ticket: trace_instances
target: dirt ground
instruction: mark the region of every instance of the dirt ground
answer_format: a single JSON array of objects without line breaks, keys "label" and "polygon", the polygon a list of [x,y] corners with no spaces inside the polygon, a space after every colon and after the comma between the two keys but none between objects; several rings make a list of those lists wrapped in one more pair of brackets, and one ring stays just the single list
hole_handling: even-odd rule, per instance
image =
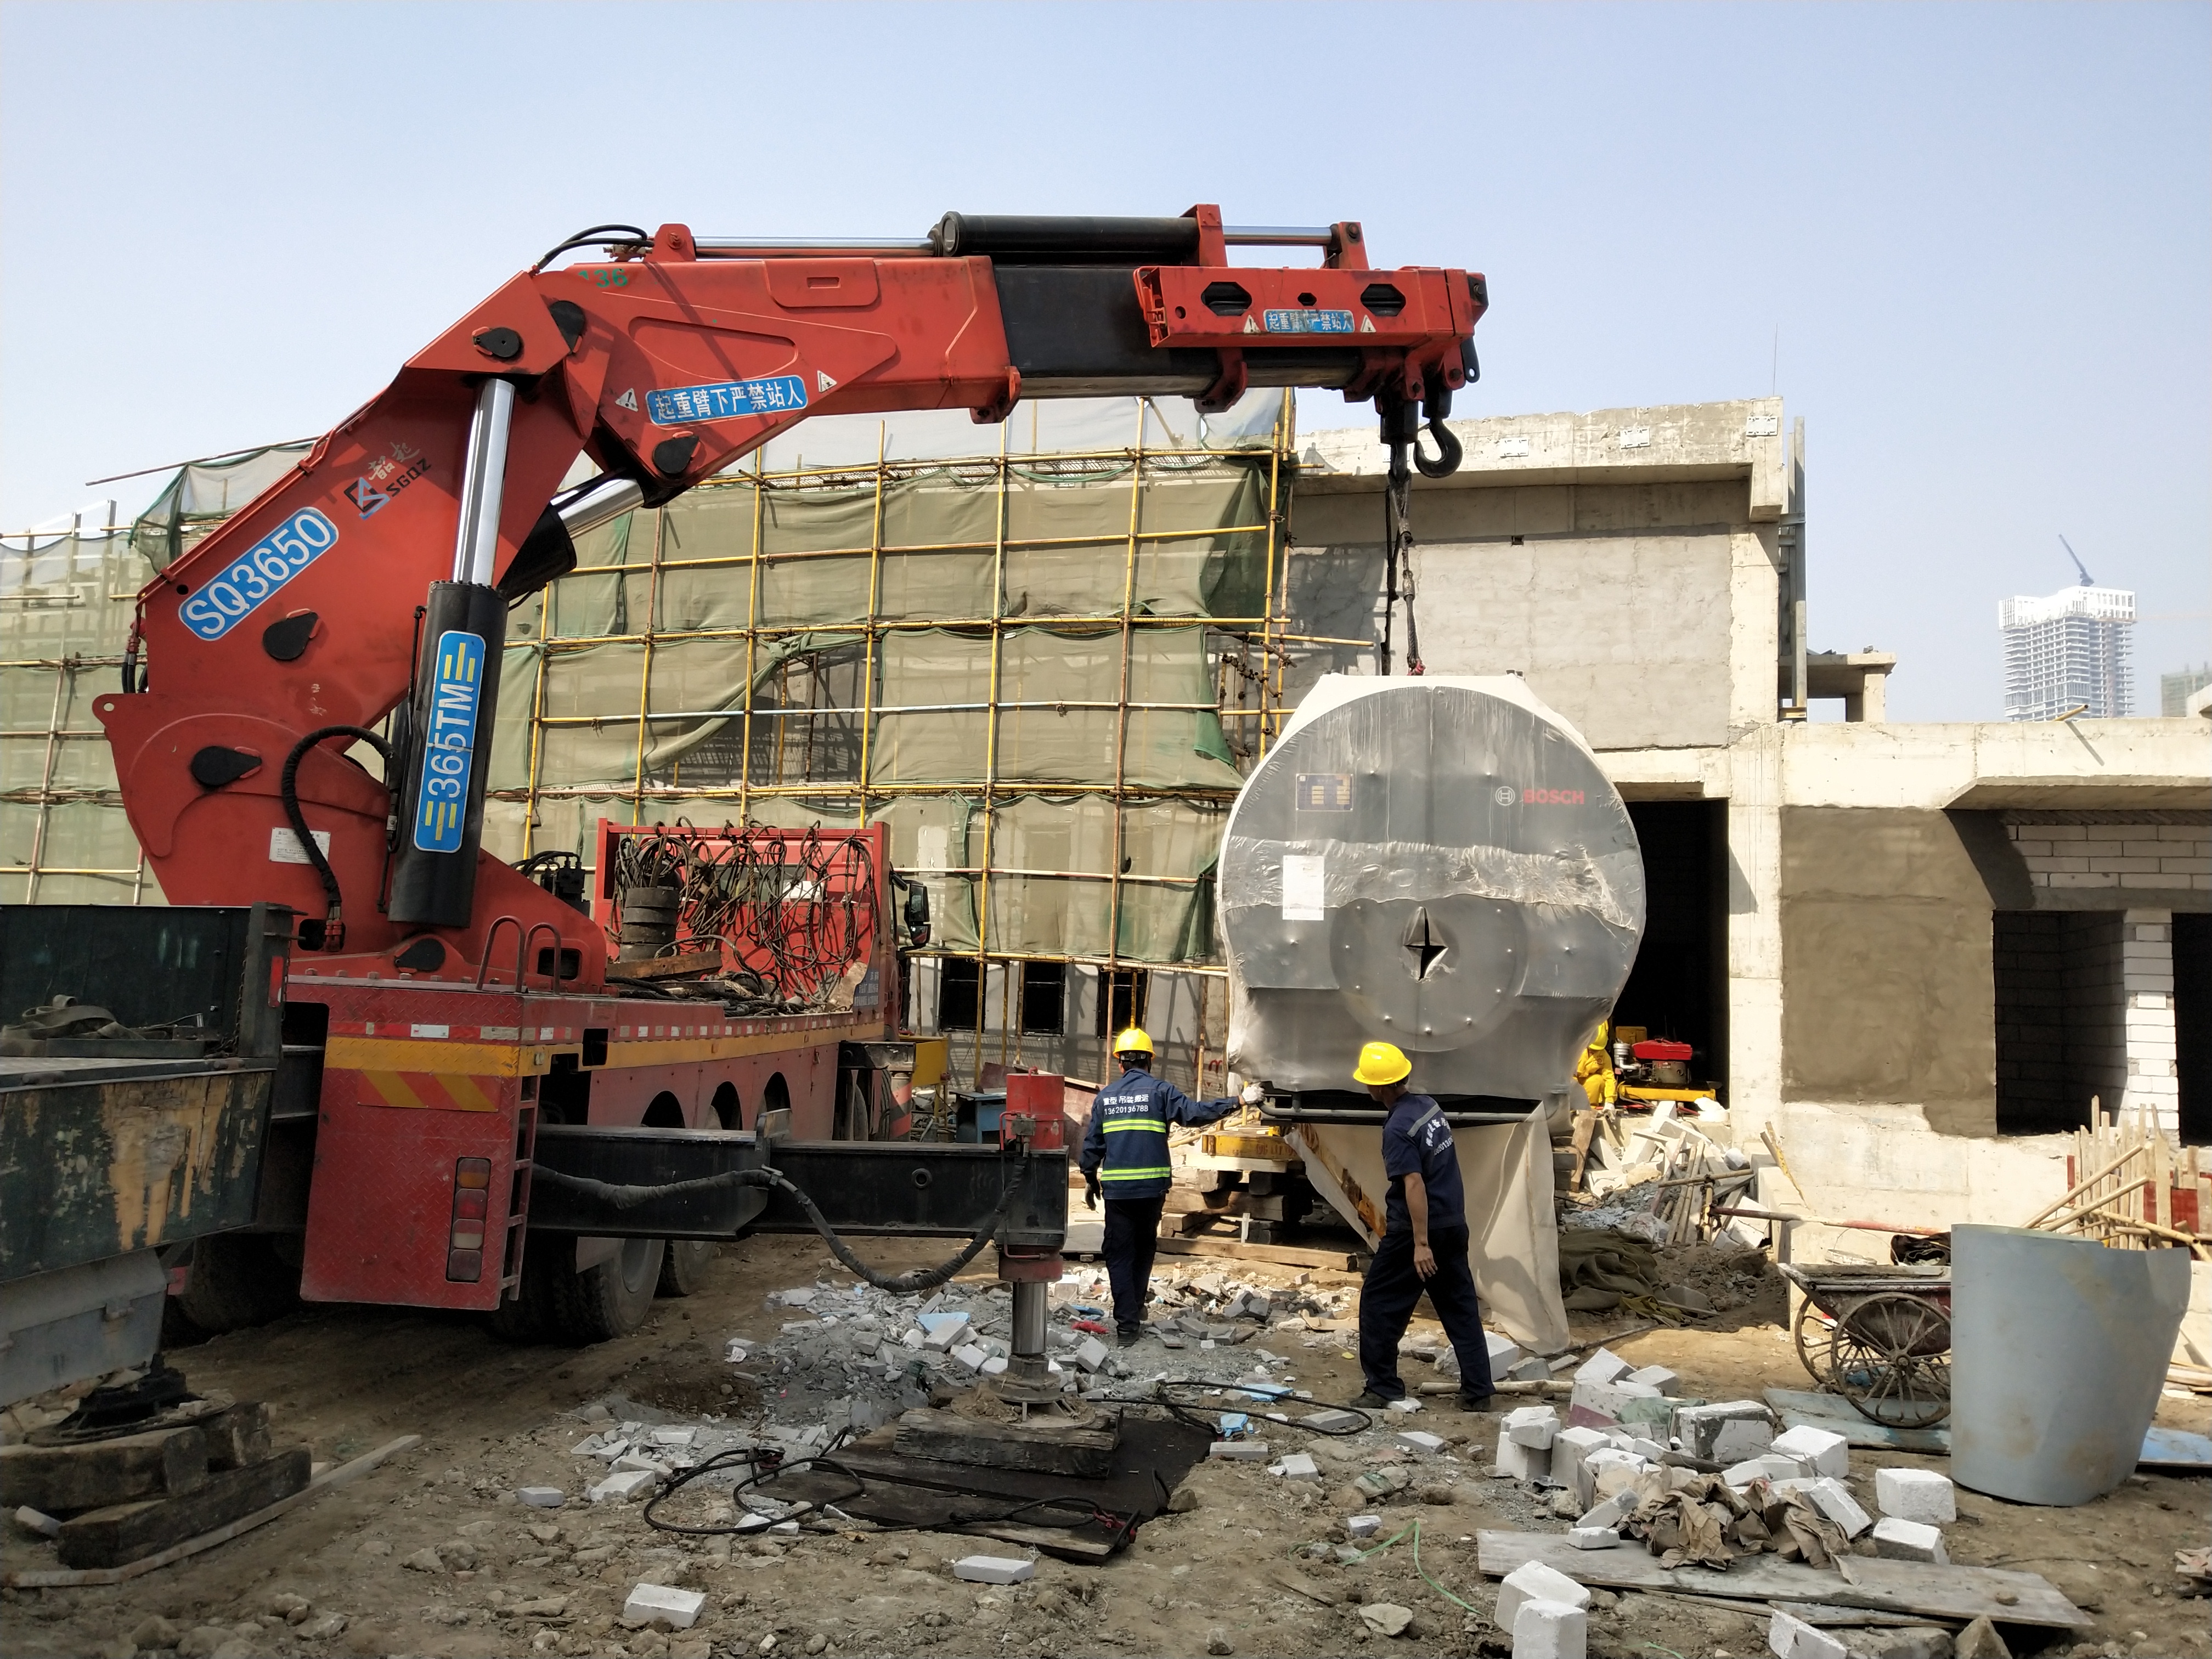
[{"label": "dirt ground", "polygon": [[[1400,1543],[1356,1567],[1298,1554],[1307,1545],[1341,1540],[1344,1516],[1370,1509],[1348,1486],[1377,1450],[1285,1434],[1323,1465],[1321,1482],[1285,1483],[1254,1463],[1200,1463],[1186,1483],[1196,1507],[1147,1522],[1129,1550],[1099,1568],[1040,1559],[1033,1582],[1007,1589],[954,1580],[952,1559],[1015,1547],[935,1534],[684,1540],[647,1528],[637,1505],[521,1507],[514,1489],[535,1483],[580,1491],[579,1407],[612,1394],[687,1413],[735,1404],[721,1351],[728,1336],[774,1339],[786,1312],[763,1305],[768,1291],[839,1275],[813,1240],[760,1237],[726,1249],[699,1295],[661,1304],[640,1333],[588,1351],[508,1347],[472,1320],[389,1310],[322,1308],[174,1353],[196,1387],[270,1402],[280,1440],[308,1441],[317,1460],[343,1461],[408,1432],[424,1443],[370,1474],[229,1544],[117,1587],[0,1592],[7,1652],[65,1656],[167,1650],[211,1659],[264,1655],[611,1655],[696,1659],[745,1654],[1322,1655],[1393,1649],[1358,1615],[1360,1603],[1395,1602],[1414,1616],[1395,1645],[1407,1652],[1500,1655],[1511,1644],[1488,1619],[1497,1588],[1476,1571],[1474,1533],[1483,1528],[1565,1530],[1535,1492],[1486,1474],[1498,1422],[1434,1399],[1415,1423],[1458,1441],[1413,1489],[1425,1502],[1382,1509],[1382,1539],[1407,1529]],[[2180,1595],[2172,1553],[2207,1541],[2204,1480],[2139,1475],[2106,1499],[2074,1510],[2022,1507],[1962,1492],[1947,1542],[1955,1562],[2039,1571],[2096,1616],[2074,1639],[2003,1626],[2015,1653],[2212,1655],[2206,1601]],[[1701,1328],[1643,1332],[1610,1344],[1626,1359],[1676,1370],[1686,1392],[1719,1400],[1806,1385],[1771,1293]],[[1593,1656],[1753,1656],[1766,1651],[1762,1622],[1668,1598],[1598,1592],[1589,1629]],[[640,1579],[705,1591],[701,1622],[675,1635],[620,1624],[623,1598]],[[1297,1349],[1297,1384],[1322,1400],[1347,1401],[1361,1386],[1346,1335]],[[1869,1510],[1876,1466],[1943,1462],[1854,1450],[1851,1485]],[[2204,1431],[2212,1404],[2167,1398],[2160,1422]],[[1296,1270],[1164,1259],[1162,1267],[1221,1266],[1242,1280],[1288,1284]],[[52,1565],[52,1549],[9,1528],[8,1565]],[[916,1266],[933,1253],[921,1243],[872,1251],[884,1267]],[[1607,1333],[1596,1322],[1577,1331],[1586,1346]]]}]

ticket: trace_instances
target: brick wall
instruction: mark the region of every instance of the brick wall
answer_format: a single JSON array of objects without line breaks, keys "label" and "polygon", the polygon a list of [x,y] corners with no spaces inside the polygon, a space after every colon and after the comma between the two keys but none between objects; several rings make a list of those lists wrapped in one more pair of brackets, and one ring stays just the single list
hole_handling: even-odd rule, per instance
[{"label": "brick wall", "polygon": [[2212,824],[2010,823],[2006,828],[2035,886],[2051,889],[2112,889],[2123,903],[2127,889],[2212,891]]},{"label": "brick wall", "polygon": [[2005,1133],[2051,1133],[2087,1124],[2093,1096],[2109,1111],[2119,1109],[2130,1094],[2134,1061],[2128,917],[2118,912],[2007,911],[1992,917],[1997,1126]]}]

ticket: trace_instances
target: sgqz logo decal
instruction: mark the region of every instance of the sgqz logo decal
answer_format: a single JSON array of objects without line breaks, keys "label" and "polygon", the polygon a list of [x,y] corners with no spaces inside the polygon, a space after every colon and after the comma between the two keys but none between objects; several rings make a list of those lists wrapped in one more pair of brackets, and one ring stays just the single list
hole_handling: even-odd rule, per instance
[{"label": "sgqz logo decal", "polygon": [[419,449],[403,441],[395,443],[389,453],[372,464],[362,476],[343,487],[343,492],[363,520],[372,516],[430,470],[430,464]]}]

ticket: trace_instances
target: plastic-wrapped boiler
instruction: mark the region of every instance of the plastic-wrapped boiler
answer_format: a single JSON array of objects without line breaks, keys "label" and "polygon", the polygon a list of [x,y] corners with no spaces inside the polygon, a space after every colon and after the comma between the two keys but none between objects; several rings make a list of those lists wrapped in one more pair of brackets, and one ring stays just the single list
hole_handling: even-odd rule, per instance
[{"label": "plastic-wrapped boiler", "polygon": [[1579,735],[1516,678],[1328,677],[1320,681],[1240,792],[1226,830],[1218,891],[1231,995],[1227,1055],[1232,1066],[1280,1095],[1362,1092],[1349,1075],[1364,1042],[1390,1041],[1413,1061],[1409,1087],[1437,1097],[1539,1102],[1568,1087],[1580,1048],[1611,1009],[1634,961],[1645,917],[1641,852],[1626,807]]}]

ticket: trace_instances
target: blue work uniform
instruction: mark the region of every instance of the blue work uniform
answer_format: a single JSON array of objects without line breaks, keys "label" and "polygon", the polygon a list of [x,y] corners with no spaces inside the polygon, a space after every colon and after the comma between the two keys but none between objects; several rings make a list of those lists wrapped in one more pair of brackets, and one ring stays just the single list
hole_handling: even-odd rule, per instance
[{"label": "blue work uniform", "polygon": [[1164,1200],[1173,1180],[1167,1133],[1170,1126],[1200,1127],[1218,1121],[1239,1103],[1234,1096],[1201,1102],[1192,1100],[1169,1081],[1133,1068],[1096,1097],[1079,1159],[1084,1175],[1097,1176],[1106,1204],[1102,1249],[1112,1289],[1116,1326],[1131,1330],[1142,1323]]},{"label": "blue work uniform", "polygon": [[[1397,1372],[1397,1348],[1421,1294],[1426,1292],[1460,1362],[1462,1395],[1486,1398],[1494,1389],[1468,1256],[1470,1240],[1463,1186],[1452,1133],[1441,1108],[1431,1096],[1407,1093],[1395,1103],[1381,1133],[1383,1163],[1388,1179],[1385,1235],[1378,1243],[1365,1276],[1359,1312],[1360,1358],[1367,1390],[1384,1399],[1401,1398],[1406,1391]],[[1415,1243],[1404,1186],[1408,1175],[1419,1175],[1426,1194],[1428,1240],[1437,1270],[1425,1282],[1420,1279],[1413,1262]]]}]

